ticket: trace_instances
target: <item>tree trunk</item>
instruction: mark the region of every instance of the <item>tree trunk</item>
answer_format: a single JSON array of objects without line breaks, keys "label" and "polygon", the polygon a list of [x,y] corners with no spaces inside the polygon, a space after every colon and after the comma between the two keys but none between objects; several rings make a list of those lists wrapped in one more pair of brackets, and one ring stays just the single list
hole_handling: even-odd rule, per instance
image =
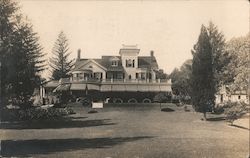
[{"label": "tree trunk", "polygon": [[206,121],[207,121],[206,112],[203,113],[204,119]]}]

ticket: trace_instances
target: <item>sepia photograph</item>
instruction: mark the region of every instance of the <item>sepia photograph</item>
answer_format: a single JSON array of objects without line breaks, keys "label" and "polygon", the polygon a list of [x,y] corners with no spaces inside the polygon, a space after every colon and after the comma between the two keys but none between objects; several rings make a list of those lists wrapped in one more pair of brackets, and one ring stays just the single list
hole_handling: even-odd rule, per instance
[{"label": "sepia photograph", "polygon": [[250,14],[250,0],[242,0],[109,0],[0,0],[0,157],[77,158],[250,158]]}]

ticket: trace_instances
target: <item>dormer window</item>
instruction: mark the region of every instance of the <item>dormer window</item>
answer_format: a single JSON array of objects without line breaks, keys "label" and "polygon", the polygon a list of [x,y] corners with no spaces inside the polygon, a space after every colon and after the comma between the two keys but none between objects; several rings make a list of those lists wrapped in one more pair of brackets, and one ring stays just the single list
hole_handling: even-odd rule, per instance
[{"label": "dormer window", "polygon": [[111,62],[111,66],[118,66],[118,61],[114,60],[112,61]]},{"label": "dormer window", "polygon": [[120,59],[117,57],[112,57],[110,58],[111,66],[115,67],[118,66],[118,63]]}]

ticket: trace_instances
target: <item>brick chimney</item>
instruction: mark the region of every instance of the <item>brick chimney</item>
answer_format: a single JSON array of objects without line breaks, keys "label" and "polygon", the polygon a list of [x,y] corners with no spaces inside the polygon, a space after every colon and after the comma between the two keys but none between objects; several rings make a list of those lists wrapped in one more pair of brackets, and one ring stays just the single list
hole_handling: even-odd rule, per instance
[{"label": "brick chimney", "polygon": [[78,49],[77,54],[77,60],[80,60],[81,58],[81,49]]},{"label": "brick chimney", "polygon": [[150,52],[150,56],[153,57],[154,55],[154,51],[152,49]]}]

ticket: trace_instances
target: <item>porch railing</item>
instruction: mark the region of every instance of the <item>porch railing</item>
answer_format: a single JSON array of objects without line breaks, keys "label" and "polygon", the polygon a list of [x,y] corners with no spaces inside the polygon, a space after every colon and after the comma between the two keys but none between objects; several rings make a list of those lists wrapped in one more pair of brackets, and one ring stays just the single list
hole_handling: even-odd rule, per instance
[{"label": "porch railing", "polygon": [[171,83],[171,81],[166,79],[154,79],[156,80],[150,79],[102,79],[86,78],[80,78],[74,77],[70,80],[73,82],[88,82],[105,83]]}]

